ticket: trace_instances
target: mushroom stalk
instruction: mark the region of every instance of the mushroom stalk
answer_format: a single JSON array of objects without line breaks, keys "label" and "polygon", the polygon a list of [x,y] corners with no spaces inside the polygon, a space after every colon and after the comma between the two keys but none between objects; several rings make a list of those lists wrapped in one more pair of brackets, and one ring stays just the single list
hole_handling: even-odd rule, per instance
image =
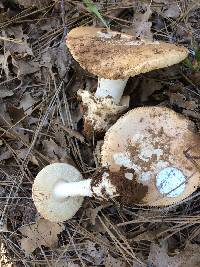
[{"label": "mushroom stalk", "polygon": [[109,178],[109,174],[105,171],[102,175],[101,179],[99,180],[97,184],[92,185],[92,179],[88,179],[74,182],[67,182],[64,180],[59,180],[56,184],[53,190],[53,194],[55,199],[62,201],[63,199],[63,201],[68,197],[86,196],[91,197],[94,195],[98,197],[104,198],[106,196],[104,195],[111,197],[115,195],[116,195],[116,187],[110,182]]},{"label": "mushroom stalk", "polygon": [[112,97],[113,101],[115,104],[119,104],[124,91],[124,89],[128,80],[128,79],[121,80],[123,79],[116,80],[113,80],[101,78],[98,78],[98,86],[95,95],[97,97],[108,97],[108,96]]},{"label": "mushroom stalk", "polygon": [[92,196],[91,183],[92,179],[86,179],[88,180],[84,180],[73,182],[67,182],[63,180],[58,181],[58,182],[55,186],[53,193],[55,198],[59,200],[63,200],[68,197],[83,196],[87,196],[91,197]]}]

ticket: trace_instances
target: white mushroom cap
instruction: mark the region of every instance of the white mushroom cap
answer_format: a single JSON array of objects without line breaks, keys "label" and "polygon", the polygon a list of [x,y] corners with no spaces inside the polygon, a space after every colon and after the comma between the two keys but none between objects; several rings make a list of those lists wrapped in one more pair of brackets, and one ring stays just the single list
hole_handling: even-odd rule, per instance
[{"label": "white mushroom cap", "polygon": [[148,40],[142,39],[138,40],[133,36],[101,28],[89,27],[77,27],[70,31],[67,37],[67,45],[71,53],[77,62],[86,70],[102,78],[114,80],[121,79],[126,79],[126,78],[157,69],[167,67],[180,62],[187,57],[188,53],[187,49],[183,47],[168,43],[155,41],[156,42],[149,42]]},{"label": "white mushroom cap", "polygon": [[189,120],[169,109],[164,107],[140,107],[132,110],[119,119],[107,132],[105,136],[105,140],[102,149],[102,166],[109,166],[110,171],[115,172],[122,171],[122,166],[127,177],[136,179],[138,183],[142,183],[144,186],[148,186],[148,191],[140,203],[152,206],[166,206],[179,202],[187,197],[196,190],[199,185],[200,179],[200,174],[198,168],[190,159],[186,157],[185,152],[189,150],[190,154],[194,155],[194,150],[198,155],[200,152],[200,137],[194,131],[194,124]]},{"label": "white mushroom cap", "polygon": [[82,180],[82,176],[80,172],[74,167],[68,164],[64,163],[55,163],[50,165],[49,165],[42,169],[38,174],[35,179],[32,190],[32,195],[34,203],[37,209],[41,214],[44,218],[54,222],[59,222],[67,220],[73,217],[78,210],[81,206],[83,201],[83,196],[73,197],[68,197],[63,200],[56,199],[53,193],[56,183],[61,180],[68,182],[74,182]]}]

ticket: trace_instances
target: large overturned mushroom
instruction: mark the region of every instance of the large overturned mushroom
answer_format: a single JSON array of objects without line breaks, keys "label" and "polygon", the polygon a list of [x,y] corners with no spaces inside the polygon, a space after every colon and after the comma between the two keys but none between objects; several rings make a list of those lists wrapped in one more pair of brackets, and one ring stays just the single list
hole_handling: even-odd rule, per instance
[{"label": "large overturned mushroom", "polygon": [[98,86],[95,94],[93,95],[87,91],[78,91],[79,95],[81,95],[83,103],[86,109],[85,122],[86,126],[90,125],[92,129],[97,132],[106,131],[120,115],[128,108],[129,102],[126,97],[124,100],[122,97],[128,78],[136,75],[157,69],[167,67],[178,63],[187,57],[188,51],[186,48],[172,44],[157,41],[151,42],[144,39],[137,39],[132,36],[118,32],[112,31],[106,29],[91,27],[78,27],[70,31],[67,37],[67,45],[75,60],[85,69],[91,73],[98,76]]},{"label": "large overturned mushroom", "polygon": [[63,221],[71,218],[78,210],[81,207],[84,196],[92,197],[94,196],[102,199],[117,198],[123,203],[131,205],[135,204],[160,207],[178,203],[186,198],[196,190],[199,185],[200,179],[200,174],[197,165],[195,165],[192,159],[186,156],[189,150],[191,154],[199,155],[199,151],[200,137],[194,132],[194,125],[191,121],[176,113],[170,109],[162,107],[145,107],[132,110],[122,117],[110,128],[106,134],[101,154],[102,158],[102,169],[94,178],[84,179],[78,170],[74,167],[68,164],[60,163],[55,163],[47,166],[39,172],[34,182],[33,189],[33,200],[39,212],[47,219],[54,221]]},{"label": "large overturned mushroom", "polygon": [[156,206],[165,206],[178,203],[187,197],[196,190],[200,182],[200,173],[196,164],[194,164],[194,159],[187,157],[187,152],[197,155],[200,153],[200,136],[195,132],[195,128],[193,122],[178,114],[172,110],[164,107],[140,107],[132,110],[119,119],[106,133],[102,150],[102,165],[109,167],[110,172],[121,172],[121,168],[125,169],[126,176],[130,179],[136,179],[138,183],[142,183],[143,185],[148,187],[148,192],[141,202],[143,205]]}]

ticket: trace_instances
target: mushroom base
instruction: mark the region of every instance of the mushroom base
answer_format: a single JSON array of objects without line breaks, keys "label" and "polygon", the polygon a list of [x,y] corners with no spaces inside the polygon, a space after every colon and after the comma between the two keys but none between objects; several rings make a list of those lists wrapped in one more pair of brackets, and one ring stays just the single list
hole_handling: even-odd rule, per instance
[{"label": "mushroom base", "polygon": [[87,91],[79,90],[77,95],[80,95],[82,99],[83,105],[85,111],[84,120],[84,131],[85,135],[89,138],[91,138],[94,132],[98,134],[99,133],[103,133],[107,131],[116,121],[120,116],[122,114],[126,111],[129,106],[129,97],[122,97],[121,101],[118,105],[113,102],[112,98],[109,97],[103,98],[96,97],[92,94]]}]

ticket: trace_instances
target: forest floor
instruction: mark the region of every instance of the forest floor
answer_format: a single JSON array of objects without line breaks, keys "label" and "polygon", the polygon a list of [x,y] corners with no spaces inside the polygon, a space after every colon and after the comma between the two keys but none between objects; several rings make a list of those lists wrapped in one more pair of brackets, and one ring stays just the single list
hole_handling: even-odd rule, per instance
[{"label": "forest floor", "polygon": [[[116,201],[102,202],[96,199],[86,198],[81,208],[73,218],[63,223],[52,223],[42,218],[35,208],[31,195],[34,178],[43,167],[54,162],[74,162],[85,177],[93,174],[98,166],[96,151],[100,140],[94,137],[92,141],[85,138],[83,128],[83,110],[81,102],[76,93],[80,89],[94,91],[97,85],[97,78],[85,71],[75,62],[66,46],[66,35],[73,27],[89,25],[104,27],[104,20],[111,29],[137,36],[179,44],[188,48],[190,52],[188,59],[177,65],[137,76],[129,79],[126,89],[131,98],[129,110],[139,106],[159,105],[166,106],[190,118],[200,131],[200,2],[189,0],[147,0],[141,1],[127,0],[87,1],[54,0],[1,0],[0,5],[0,171],[0,218],[1,266],[43,266],[68,267],[91,266],[120,267],[173,267],[200,266],[200,192],[196,191],[191,197],[182,203],[164,209],[122,205]],[[198,165],[198,156],[195,161]]]}]

